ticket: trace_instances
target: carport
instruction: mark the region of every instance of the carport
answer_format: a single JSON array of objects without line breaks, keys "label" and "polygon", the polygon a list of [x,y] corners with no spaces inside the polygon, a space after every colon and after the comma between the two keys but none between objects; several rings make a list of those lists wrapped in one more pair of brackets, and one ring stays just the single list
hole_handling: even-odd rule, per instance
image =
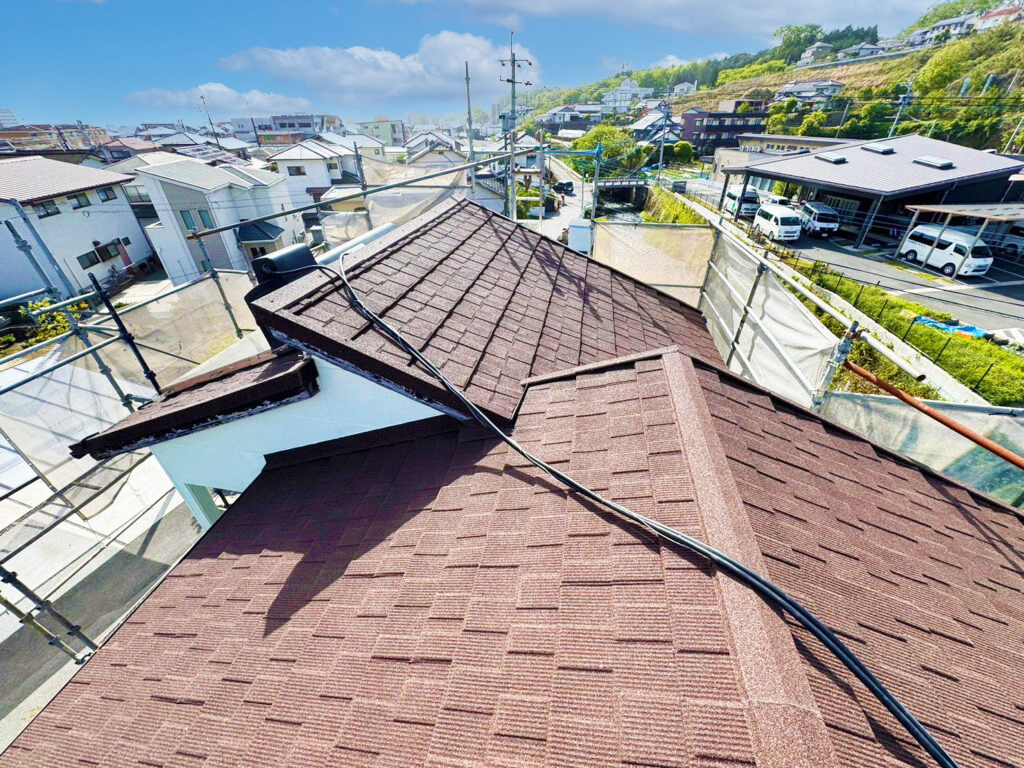
[{"label": "carport", "polygon": [[[983,239],[983,235],[990,224],[1024,221],[1024,202],[1009,203],[995,203],[969,204],[906,205],[913,212],[913,216],[896,252],[901,253],[911,232],[915,226],[921,213],[930,213],[943,216],[941,228],[924,260],[925,264],[931,256],[937,243],[956,217],[975,219],[981,222],[974,240],[958,266],[956,274],[959,274],[964,262],[968,259],[976,244]],[[1010,182],[1024,180],[1024,176],[1018,174],[1010,178]]]},{"label": "carport", "polygon": [[1024,161],[913,134],[886,139],[850,142],[813,151],[787,155],[722,170],[726,175],[725,189],[731,175],[742,175],[744,190],[752,176],[798,185],[809,193],[805,199],[827,202],[821,198],[833,195],[857,204],[856,212],[846,214],[858,224],[855,247],[861,247],[880,212],[897,212],[909,198],[939,205],[954,202],[969,204],[1006,197],[1012,176],[1024,169]]}]

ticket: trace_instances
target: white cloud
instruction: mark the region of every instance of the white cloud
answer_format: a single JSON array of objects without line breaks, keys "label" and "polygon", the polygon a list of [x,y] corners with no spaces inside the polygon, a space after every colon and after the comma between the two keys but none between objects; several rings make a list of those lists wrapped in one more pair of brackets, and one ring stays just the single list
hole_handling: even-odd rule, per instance
[{"label": "white cloud", "polygon": [[684,60],[672,54],[669,54],[650,64],[650,68],[660,68],[687,65],[693,60]]},{"label": "white cloud", "polygon": [[723,0],[710,7],[704,0],[635,0],[627,3],[620,0],[461,0],[399,0],[405,3],[435,2],[464,7],[476,17],[494,17],[505,11],[526,16],[554,18],[587,17],[628,23],[634,26],[658,25],[689,33],[761,37],[767,41],[778,27],[791,23],[817,23],[829,28],[853,25],[878,25],[885,33],[893,33],[907,26],[932,4],[932,0],[892,0],[883,4],[873,0],[853,0],[839,4],[833,0],[789,0],[766,3],[752,3],[748,0]]},{"label": "white cloud", "polygon": [[312,104],[308,99],[254,90],[243,93],[235,90],[221,83],[210,82],[188,90],[155,88],[128,94],[124,100],[154,109],[188,109],[199,108],[201,95],[205,96],[210,112],[221,113],[220,118],[247,114],[246,99],[253,113],[286,113],[294,111],[307,111],[312,109]]},{"label": "white cloud", "polygon": [[[430,99],[447,100],[463,97],[465,92],[465,62],[469,62],[473,99],[482,101],[504,93],[508,86],[498,81],[500,77],[508,76],[509,70],[498,63],[498,59],[508,57],[508,49],[476,35],[443,31],[422,38],[416,51],[405,56],[391,51],[354,46],[349,48],[307,47],[294,49],[250,48],[223,58],[218,62],[222,68],[235,71],[256,70],[287,80],[303,82],[317,97],[332,103],[357,106],[412,99]],[[534,66],[521,68],[517,74],[520,79],[538,83],[541,75],[539,64],[526,48],[516,45],[517,56],[531,59]]]}]

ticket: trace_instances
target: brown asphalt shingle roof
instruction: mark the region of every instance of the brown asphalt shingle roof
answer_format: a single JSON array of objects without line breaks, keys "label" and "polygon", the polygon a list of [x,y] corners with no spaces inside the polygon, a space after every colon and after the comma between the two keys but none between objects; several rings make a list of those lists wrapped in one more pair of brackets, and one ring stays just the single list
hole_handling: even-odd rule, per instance
[{"label": "brown asphalt shingle roof", "polygon": [[166,389],[162,395],[104,431],[87,437],[70,447],[72,455],[78,458],[87,454],[100,458],[180,436],[248,416],[254,413],[310,397],[318,391],[316,367],[312,360],[292,349],[282,353],[266,352],[182,382]]},{"label": "brown asphalt shingle roof", "polygon": [[[528,377],[676,344],[691,355],[716,362],[721,361],[699,311],[468,200],[446,204],[398,229],[356,264],[347,264],[350,282],[366,304],[410,340],[480,407],[503,419],[511,419],[522,394],[521,381]],[[383,378],[418,397],[458,409],[456,404],[433,379],[413,365],[349,306],[339,281],[316,271],[252,303],[256,318],[275,333],[343,363]]]},{"label": "brown asphalt shingle roof", "polygon": [[[0,759],[0,768],[90,764],[129,766],[611,766],[921,766],[929,762],[889,716],[822,648],[782,620],[746,588],[565,494],[491,436],[440,417],[271,456],[264,472]],[[712,365],[669,349],[529,384],[513,435],[528,448],[612,499],[719,547],[776,581],[834,627],[964,766],[1023,766],[1024,668],[1024,527],[1011,510],[915,466]]]}]

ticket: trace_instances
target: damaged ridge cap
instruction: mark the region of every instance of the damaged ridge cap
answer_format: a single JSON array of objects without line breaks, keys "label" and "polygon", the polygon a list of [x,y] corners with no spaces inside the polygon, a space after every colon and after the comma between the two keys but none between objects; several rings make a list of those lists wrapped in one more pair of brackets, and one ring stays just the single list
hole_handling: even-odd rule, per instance
[{"label": "damaged ridge cap", "polygon": [[[165,387],[159,399],[163,399],[221,379],[225,377],[264,363],[285,355],[295,353],[295,350],[280,347],[264,351],[213,370],[178,382]],[[156,401],[151,401],[148,405]]]},{"label": "damaged ridge cap", "polygon": [[519,383],[525,388],[555,381],[574,378],[582,374],[597,372],[602,370],[626,365],[648,359],[662,357],[671,353],[680,351],[677,345],[669,346],[586,364],[567,369],[522,379]]}]

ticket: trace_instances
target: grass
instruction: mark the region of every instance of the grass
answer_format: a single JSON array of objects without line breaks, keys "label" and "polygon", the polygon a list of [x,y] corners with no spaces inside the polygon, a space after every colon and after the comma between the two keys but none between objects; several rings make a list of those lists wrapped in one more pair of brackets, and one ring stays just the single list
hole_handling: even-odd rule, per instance
[{"label": "grass", "polygon": [[917,323],[915,319],[922,315],[946,322],[954,319],[951,315],[896,296],[878,287],[859,283],[827,268],[816,269],[799,262],[795,267],[818,285],[837,294],[925,355],[963,384],[974,390],[992,404],[1006,406],[1024,406],[1024,358],[1001,346],[982,338],[971,338],[949,333]]},{"label": "grass", "polygon": [[645,208],[642,214],[644,221],[654,223],[668,223],[694,225],[707,225],[706,219],[672,194],[652,185],[648,190]]}]

